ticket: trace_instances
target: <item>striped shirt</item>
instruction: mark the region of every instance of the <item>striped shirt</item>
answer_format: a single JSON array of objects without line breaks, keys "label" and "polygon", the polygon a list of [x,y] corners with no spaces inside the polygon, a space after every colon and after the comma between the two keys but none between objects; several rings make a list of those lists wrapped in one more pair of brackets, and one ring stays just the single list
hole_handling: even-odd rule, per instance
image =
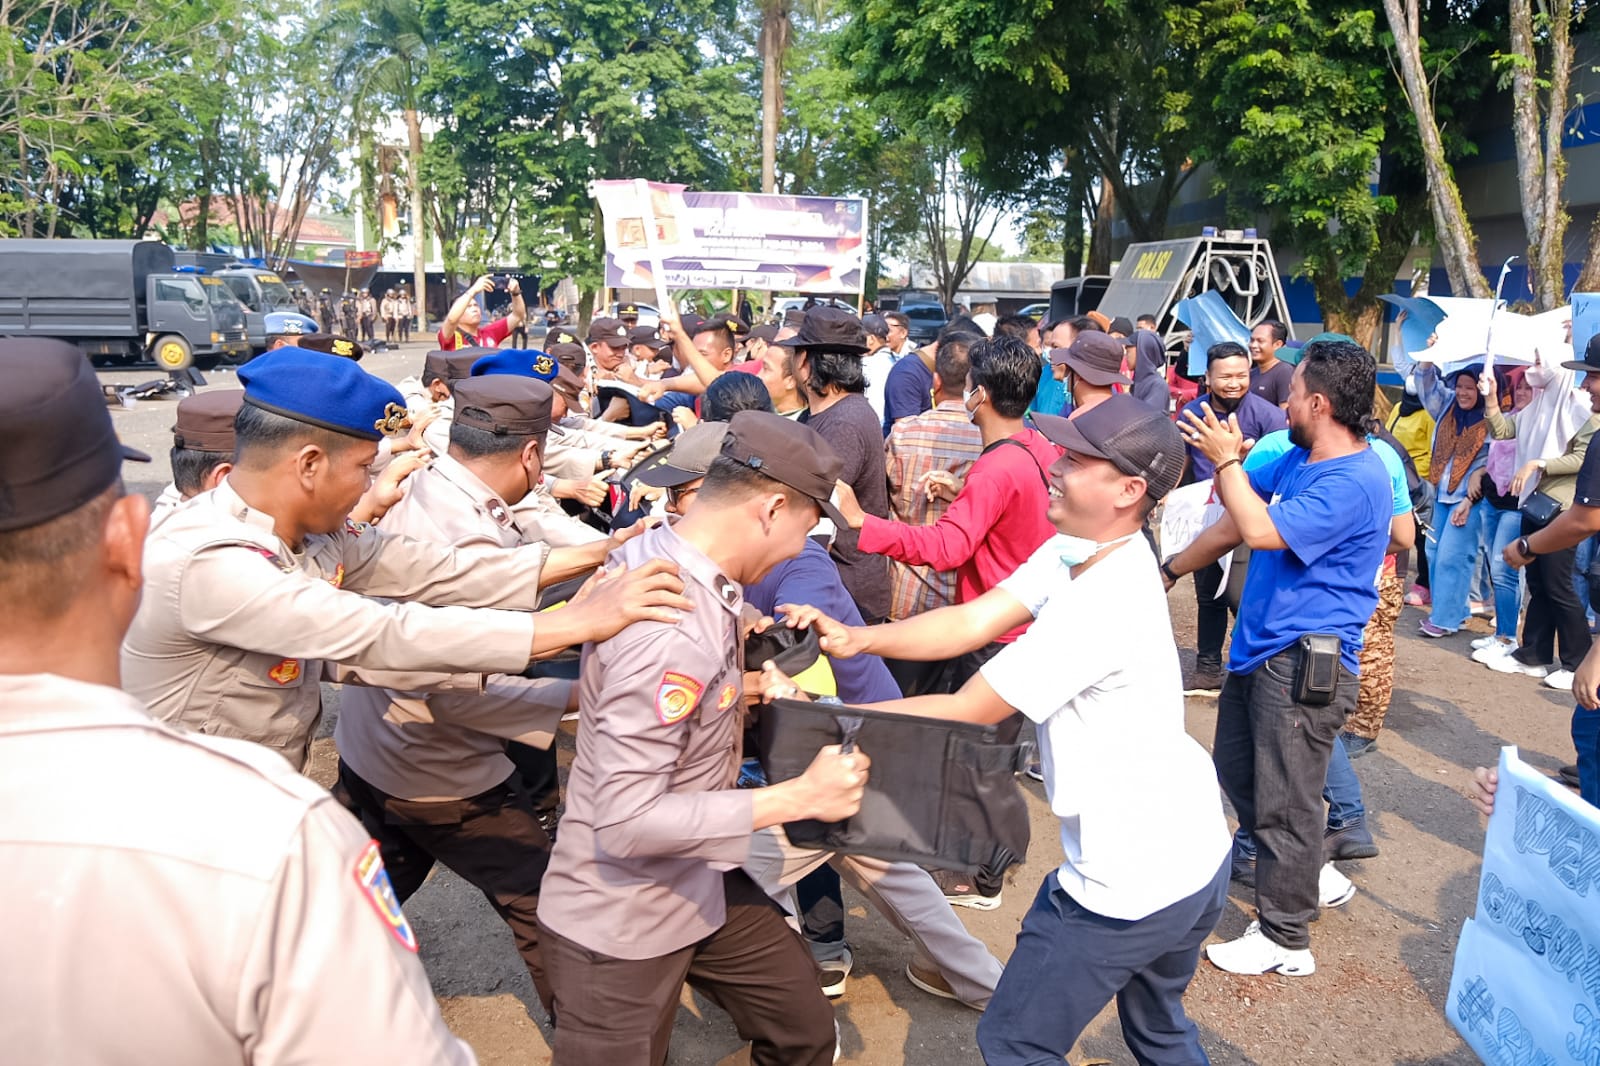
[{"label": "striped shirt", "polygon": [[[946,471],[962,479],[983,450],[980,431],[971,422],[961,400],[943,400],[933,410],[895,422],[885,445],[891,516],[895,521],[916,525],[932,525],[951,505],[941,497],[929,502],[918,480],[931,471]],[[915,566],[891,560],[891,620],[900,620],[956,602],[957,571],[939,571],[927,566]]]}]

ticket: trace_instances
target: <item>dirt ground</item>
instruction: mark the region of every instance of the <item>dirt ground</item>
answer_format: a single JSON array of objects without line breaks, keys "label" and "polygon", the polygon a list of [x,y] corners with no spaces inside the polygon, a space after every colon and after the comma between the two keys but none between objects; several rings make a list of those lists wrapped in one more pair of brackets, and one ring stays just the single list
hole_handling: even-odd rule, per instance
[{"label": "dirt ground", "polygon": [[[1489,629],[1479,620],[1461,634],[1433,642],[1416,636],[1419,611],[1407,607],[1400,620],[1394,701],[1377,751],[1355,762],[1380,857],[1341,865],[1360,890],[1348,906],[1324,914],[1312,930],[1317,973],[1306,979],[1227,976],[1203,961],[1186,1000],[1209,1056],[1218,1066],[1387,1063],[1433,1066],[1476,1062],[1442,1015],[1456,937],[1473,906],[1483,835],[1481,820],[1461,796],[1473,767],[1492,763],[1501,744],[1518,744],[1528,763],[1549,773],[1573,758],[1569,735],[1571,699],[1528,678],[1495,674],[1467,659],[1467,642]],[[549,1034],[507,930],[471,887],[441,868],[405,907],[422,941],[421,955],[448,1022],[488,1066],[535,1066],[549,1062]],[[975,1012],[914,989],[902,973],[911,951],[902,937],[847,889],[848,935],[856,959],[847,994],[835,1003],[843,1035],[843,1062],[876,1066],[949,1066],[976,1063]],[[1039,784],[1023,780],[1033,815],[1033,843],[1027,863],[1013,870],[1000,908],[991,912],[961,911],[964,921],[1003,961],[1041,879],[1060,861],[1057,831]],[[669,1061],[683,1066],[747,1061],[731,1025],[720,1011],[686,992]],[[166,482],[173,400],[159,398],[113,414],[122,439],[157,456],[150,469],[126,468],[131,488],[153,496]],[[1122,1043],[1113,1007],[1106,1008],[1070,1058],[1133,1063]],[[393,381],[417,370],[428,346],[417,344],[400,353],[373,353],[364,367]],[[314,750],[312,776],[326,785],[333,777],[332,721],[337,712],[337,690],[327,688],[329,714]],[[1175,640],[1192,657],[1193,586],[1186,580],[1171,595]],[[1251,894],[1235,885],[1217,937],[1237,936],[1250,919]],[[1214,699],[1188,699],[1189,732],[1209,747],[1216,710]],[[103,380],[123,383],[156,377],[151,371],[102,372]],[[234,387],[231,372],[209,372],[210,387]]]}]

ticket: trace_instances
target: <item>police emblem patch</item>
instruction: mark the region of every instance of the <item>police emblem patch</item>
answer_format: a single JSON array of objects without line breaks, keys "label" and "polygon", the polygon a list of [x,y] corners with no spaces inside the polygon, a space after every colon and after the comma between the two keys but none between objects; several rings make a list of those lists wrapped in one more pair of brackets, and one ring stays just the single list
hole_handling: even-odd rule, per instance
[{"label": "police emblem patch", "polygon": [[735,685],[731,683],[726,684],[719,696],[716,709],[720,712],[725,711],[732,706],[736,699],[736,689]]},{"label": "police emblem patch", "polygon": [[280,686],[285,686],[299,679],[301,675],[301,664],[299,660],[294,658],[285,658],[269,671],[267,676]]},{"label": "police emblem patch", "polygon": [[695,710],[704,691],[704,684],[685,674],[669,671],[664,674],[656,695],[655,707],[658,718],[663,725],[672,725],[682,720]]},{"label": "police emblem patch", "polygon": [[395,938],[408,950],[414,953],[418,950],[417,937],[404,914],[382,861],[378,843],[372,840],[357,861],[354,873],[358,883],[378,914]]}]

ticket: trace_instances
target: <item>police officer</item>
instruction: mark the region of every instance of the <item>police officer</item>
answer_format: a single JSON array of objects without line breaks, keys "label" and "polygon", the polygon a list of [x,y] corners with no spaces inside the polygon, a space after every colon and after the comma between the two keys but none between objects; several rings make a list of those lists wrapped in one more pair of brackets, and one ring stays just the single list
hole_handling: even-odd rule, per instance
[{"label": "police officer", "polygon": [[173,427],[174,443],[169,456],[173,480],[158,496],[151,515],[151,525],[154,529],[182,502],[217,486],[231,469],[234,450],[234,421],[244,399],[244,391],[237,389],[217,389],[192,394],[179,402]]},{"label": "police officer", "polygon": [[452,351],[434,350],[426,355],[420,376],[404,378],[397,386],[403,395],[405,405],[413,420],[425,415],[435,420],[424,432],[424,441],[435,455],[444,454],[448,447],[450,421],[453,415],[452,384],[469,376],[473,363],[495,350],[484,348],[464,348]]},{"label": "police officer", "polygon": [[[94,373],[77,348],[58,341],[0,341],[0,371],[13,384],[0,399],[9,446],[0,453],[0,586],[9,622],[0,632],[0,838],[0,905],[12,921],[0,974],[8,1060],[20,1062],[158,1062],[171,1066],[214,1066],[221,1063],[474,1063],[473,1054],[444,1026],[418,958],[416,936],[395,900],[375,845],[329,795],[253,744],[174,732],[154,721],[137,701],[119,691],[118,645],[139,601],[147,504],[121,487],[120,462],[141,456],[119,446]],[[83,773],[93,774],[92,791],[72,784]]]},{"label": "police officer", "polygon": [[[240,368],[246,396],[236,421],[236,466],[217,488],[191,501],[168,519],[145,547],[147,594],[124,643],[123,670],[128,689],[163,719],[203,732],[251,739],[277,750],[297,768],[303,766],[319,714],[318,682],[324,659],[364,670],[519,673],[535,655],[613,633],[627,623],[623,616],[661,617],[663,604],[683,602],[670,566],[653,563],[599,587],[586,600],[536,617],[539,587],[590,571],[603,559],[601,548],[447,550],[348,523],[346,517],[366,489],[380,429],[404,416],[396,390],[346,359],[282,348]],[[443,607],[378,602],[367,597],[420,598]]]},{"label": "police officer", "polygon": [[858,810],[867,773],[867,756],[827,747],[800,778],[764,789],[734,790],[744,720],[740,644],[741,587],[802,550],[807,532],[827,509],[840,461],[811,429],[761,411],[737,414],[687,516],[639,535],[611,557],[627,565],[661,557],[678,563],[693,610],[674,625],[647,621],[584,649],[578,689],[582,715],[562,828],[543,884],[540,914],[543,959],[554,991],[558,1019],[553,1058],[564,1066],[613,1066],[618,1062],[662,1064],[684,979],[730,1013],[742,1037],[751,1041],[753,1066],[822,1066],[833,1061],[834,1023],[809,952],[785,923],[780,909],[741,870],[754,830],[796,819],[839,820]]},{"label": "police officer", "polygon": [[[540,881],[549,857],[549,841],[536,810],[506,754],[507,739],[549,750],[563,713],[577,705],[572,680],[493,675],[479,691],[422,694],[356,686],[345,688],[336,727],[340,785],[379,844],[401,903],[420,887],[437,859],[480,889],[510,927],[545,1008],[552,1002],[539,960],[536,915]],[[451,451],[415,476],[405,497],[383,518],[382,530],[457,548],[481,545],[509,548],[530,542],[510,511],[540,480],[540,456],[551,413],[551,390],[547,383],[527,375],[477,376],[456,384],[457,417],[451,428]],[[623,534],[607,547],[618,547],[628,538]]]}]

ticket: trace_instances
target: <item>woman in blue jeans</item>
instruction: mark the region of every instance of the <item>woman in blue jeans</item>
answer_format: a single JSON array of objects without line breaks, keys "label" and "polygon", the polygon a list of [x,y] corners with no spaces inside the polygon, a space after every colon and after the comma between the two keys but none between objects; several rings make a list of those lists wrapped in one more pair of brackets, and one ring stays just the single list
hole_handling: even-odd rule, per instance
[{"label": "woman in blue jeans", "polygon": [[1485,407],[1477,382],[1484,366],[1475,363],[1441,380],[1437,366],[1420,363],[1415,374],[1420,397],[1437,421],[1428,478],[1436,488],[1436,515],[1451,514],[1453,518],[1436,524],[1436,543],[1429,547],[1432,613],[1419,627],[1424,637],[1440,637],[1456,632],[1469,617],[1468,594],[1479,551],[1484,516],[1468,504],[1457,525],[1453,511],[1467,499],[1471,478],[1486,462],[1488,447]]},{"label": "woman in blue jeans", "polygon": [[[1485,466],[1472,476],[1467,497],[1479,511],[1483,541],[1487,549],[1494,594],[1496,633],[1472,642],[1472,658],[1481,663],[1516,649],[1523,588],[1521,573],[1504,562],[1504,548],[1520,535],[1521,521],[1518,494],[1510,489],[1516,474],[1517,441],[1490,439]],[[1533,391],[1521,367],[1497,375],[1500,394],[1515,397],[1510,413],[1513,417],[1525,409],[1533,398]]]}]

